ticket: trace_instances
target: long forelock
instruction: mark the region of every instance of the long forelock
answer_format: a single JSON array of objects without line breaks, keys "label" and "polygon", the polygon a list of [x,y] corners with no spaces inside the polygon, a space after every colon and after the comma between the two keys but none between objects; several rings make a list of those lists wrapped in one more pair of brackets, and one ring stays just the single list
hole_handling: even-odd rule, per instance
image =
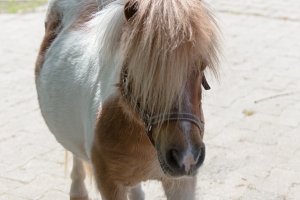
[{"label": "long forelock", "polygon": [[218,28],[214,20],[209,11],[201,1],[197,0],[181,1],[183,0],[137,0],[138,7],[138,11],[128,22],[124,28],[121,43],[123,62],[128,68],[128,79],[130,82],[134,101],[139,101],[141,112],[147,111],[150,114],[164,114],[170,111],[176,102],[180,105],[184,89],[188,79],[189,75],[193,71],[200,70],[204,63],[215,72],[217,72],[218,57]]}]

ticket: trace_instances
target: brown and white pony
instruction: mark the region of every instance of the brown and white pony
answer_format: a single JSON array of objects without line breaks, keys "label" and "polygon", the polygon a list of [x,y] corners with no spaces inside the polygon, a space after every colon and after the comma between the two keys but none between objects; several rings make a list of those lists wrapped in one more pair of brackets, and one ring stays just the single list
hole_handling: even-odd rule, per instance
[{"label": "brown and white pony", "polygon": [[114,1],[106,0],[97,3],[92,0],[55,0],[50,3],[45,24],[46,31],[36,63],[36,82],[39,102],[42,114],[50,130],[56,138],[65,148],[73,153],[73,169],[71,174],[72,182],[70,193],[70,199],[87,199],[88,195],[84,182],[85,175],[83,161],[88,162],[92,167],[97,185],[103,200],[145,199],[140,183],[147,180],[161,180],[167,199],[173,200],[179,199],[190,200],[195,198],[196,174],[205,157],[205,147],[203,142],[204,124],[201,102],[202,89],[201,83],[206,89],[210,89],[204,77],[204,71],[208,68],[215,72],[218,61],[218,28],[206,5],[201,0],[118,0]]}]

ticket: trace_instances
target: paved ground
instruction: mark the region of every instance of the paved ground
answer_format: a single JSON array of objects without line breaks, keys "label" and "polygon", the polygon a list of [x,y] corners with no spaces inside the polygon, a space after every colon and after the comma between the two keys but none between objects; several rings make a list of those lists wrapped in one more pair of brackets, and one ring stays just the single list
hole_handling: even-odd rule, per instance
[{"label": "paved ground", "polygon": [[[200,170],[197,191],[198,199],[213,200],[241,199],[245,200],[300,199],[300,15],[300,0],[277,1],[273,0],[249,0],[241,2],[234,0],[218,1],[208,0],[217,11],[225,41],[220,83],[209,78],[213,90],[205,93],[204,109],[207,123],[206,128],[205,141],[207,145],[207,158],[204,165]],[[36,98],[33,71],[35,59],[43,33],[44,11],[25,15],[0,15],[0,144],[0,200],[43,199],[47,200],[60,199],[68,199],[70,180],[64,173],[65,151],[55,140],[46,127],[41,117]],[[144,184],[148,199],[158,200],[165,199],[159,185],[154,182]],[[95,191],[94,187],[90,185],[89,189]]]}]

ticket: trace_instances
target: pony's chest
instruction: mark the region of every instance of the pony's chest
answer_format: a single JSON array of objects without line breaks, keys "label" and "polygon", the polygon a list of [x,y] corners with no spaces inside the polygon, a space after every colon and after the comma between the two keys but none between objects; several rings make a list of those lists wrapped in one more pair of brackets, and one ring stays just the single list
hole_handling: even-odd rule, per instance
[{"label": "pony's chest", "polygon": [[114,174],[116,174],[116,179],[120,182],[125,186],[130,186],[130,187],[134,186],[142,181],[146,181],[150,179],[157,180],[161,179],[164,175],[160,167],[157,157],[156,151],[154,150],[144,149],[140,147],[134,152],[124,151],[119,154],[121,159],[118,160],[118,164],[116,165],[118,169]]},{"label": "pony's chest", "polygon": [[107,176],[107,178],[114,180],[124,185],[132,186],[142,181],[153,179],[158,179],[164,175],[158,161],[157,153],[146,134],[144,124],[137,119],[134,119],[134,114],[130,115],[124,111],[125,107],[123,105],[121,96],[115,96],[108,100],[103,106],[97,120],[92,151],[92,156],[94,164],[101,172],[102,176]]},{"label": "pony's chest", "polygon": [[107,175],[112,179],[121,184],[125,186],[134,186],[140,182],[145,181],[150,179],[155,180],[160,180],[164,175],[159,163],[156,150],[155,149],[150,142],[147,136],[145,135],[138,138],[132,137],[122,137],[120,134],[119,137],[113,137],[113,133],[104,134],[110,138],[104,137],[100,141],[96,142],[100,147],[98,152],[94,152],[94,156],[101,158],[101,164],[100,168],[104,171],[102,172]]}]

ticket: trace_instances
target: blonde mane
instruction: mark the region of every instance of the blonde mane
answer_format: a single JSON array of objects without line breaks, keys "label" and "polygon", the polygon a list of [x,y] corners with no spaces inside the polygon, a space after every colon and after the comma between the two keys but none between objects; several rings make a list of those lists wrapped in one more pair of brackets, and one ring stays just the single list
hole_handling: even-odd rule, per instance
[{"label": "blonde mane", "polygon": [[137,6],[137,11],[133,17],[124,25],[121,41],[121,51],[124,65],[128,67],[128,80],[130,81],[133,99],[134,102],[139,101],[141,112],[147,111],[150,114],[165,114],[170,111],[176,102],[180,105],[184,88],[190,73],[197,71],[203,70],[203,65],[207,65],[213,72],[217,73],[218,55],[219,50],[218,39],[218,34],[219,30],[217,25],[206,5],[202,1],[198,0],[138,0],[130,4]]}]

